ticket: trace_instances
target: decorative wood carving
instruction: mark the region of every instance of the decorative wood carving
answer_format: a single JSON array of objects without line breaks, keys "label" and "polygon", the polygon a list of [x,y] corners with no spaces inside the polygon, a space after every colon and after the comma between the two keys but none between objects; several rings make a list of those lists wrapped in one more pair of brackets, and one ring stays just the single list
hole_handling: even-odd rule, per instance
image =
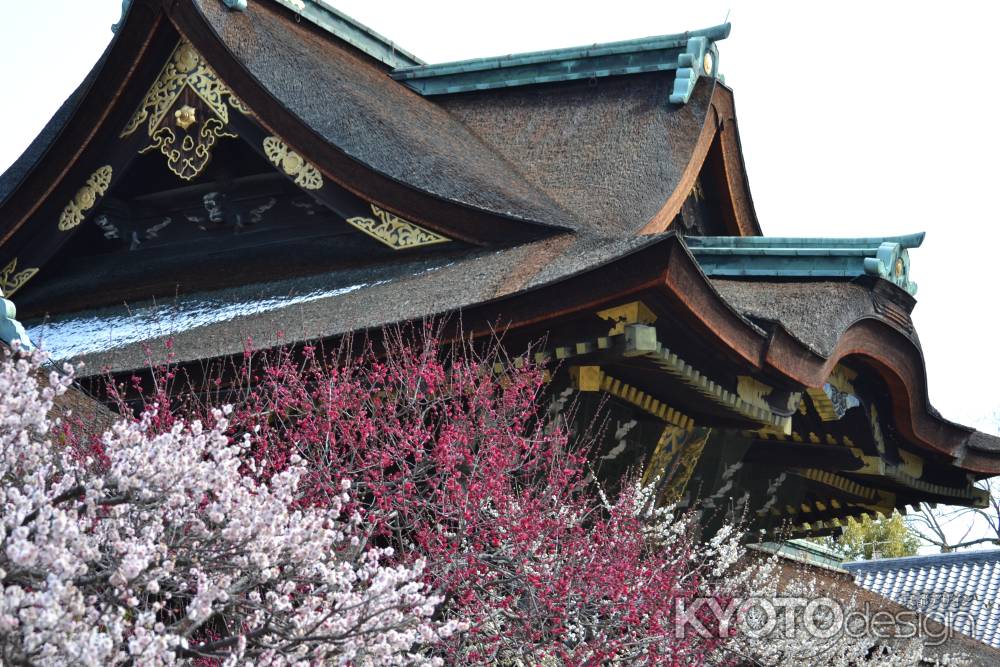
[{"label": "decorative wood carving", "polygon": [[222,138],[235,138],[239,136],[229,129],[229,107],[249,116],[250,110],[228,88],[194,48],[183,39],[175,49],[167,63],[121,134],[123,138],[135,133],[144,123],[151,143],[139,152],[143,154],[157,149],[166,157],[168,168],[182,180],[191,180],[200,175],[210,161],[214,145]]},{"label": "decorative wood carving", "polygon": [[262,142],[265,153],[270,161],[287,175],[294,179],[295,184],[306,190],[317,190],[323,187],[323,179],[319,170],[309,163],[300,155],[289,147],[278,137],[268,136]]},{"label": "decorative wood carving", "polygon": [[62,231],[67,231],[79,225],[83,220],[86,214],[95,204],[100,197],[104,196],[111,182],[113,173],[112,167],[107,165],[99,168],[89,177],[84,186],[79,189],[73,199],[64,208],[59,219],[58,228]]},{"label": "decorative wood carving", "polygon": [[0,272],[0,292],[8,297],[12,295],[39,272],[39,268],[28,268],[17,271],[18,259],[14,257]]},{"label": "decorative wood carving", "polygon": [[712,428],[683,428],[672,425],[666,425],[643,478],[644,483],[660,478],[661,488],[658,503],[665,505],[674,504],[681,500],[699,460],[712,433]]},{"label": "decorative wood carving", "polygon": [[371,209],[375,218],[357,216],[348,218],[347,222],[356,228],[396,250],[449,242],[449,239],[389,213],[372,204]]}]

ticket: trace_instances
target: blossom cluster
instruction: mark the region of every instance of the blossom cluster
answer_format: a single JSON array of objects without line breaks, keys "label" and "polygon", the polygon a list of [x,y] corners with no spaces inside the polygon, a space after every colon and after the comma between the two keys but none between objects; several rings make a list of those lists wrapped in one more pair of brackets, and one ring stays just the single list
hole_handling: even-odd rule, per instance
[{"label": "blossom cluster", "polygon": [[345,477],[323,505],[303,504],[300,489],[307,470],[295,460],[265,480],[255,473],[247,439],[228,438],[230,408],[210,410],[205,422],[174,420],[169,428],[157,429],[155,408],[136,420],[122,420],[102,437],[103,461],[82,460],[72,448],[53,442],[50,415],[55,400],[71,386],[72,367],[43,378],[41,353],[21,354],[4,351],[0,373],[0,663],[43,665],[185,664],[200,659],[227,665],[351,664],[374,665],[437,663],[425,650],[462,627],[459,622],[437,623],[430,619],[441,599],[427,591],[421,559],[393,564],[391,547],[370,546],[359,515],[346,513],[351,483]]},{"label": "blossom cluster", "polygon": [[718,594],[726,594],[723,580],[741,555],[739,531],[731,530],[702,545],[690,517],[655,508],[655,497],[631,481],[608,493],[591,470],[591,443],[570,425],[571,404],[551,410],[544,368],[504,360],[500,349],[443,348],[432,335],[411,340],[390,340],[378,349],[292,352],[248,353],[243,365],[227,374],[226,396],[235,403],[230,434],[249,437],[253,455],[262,473],[278,475],[293,461],[306,460],[309,471],[303,480],[306,501],[324,507],[335,497],[341,480],[351,478],[354,490],[350,510],[361,513],[374,543],[392,548],[397,564],[425,563],[422,580],[444,597],[437,617],[468,624],[467,632],[453,634],[434,649],[450,664],[698,664],[717,653],[725,638],[677,641],[672,632],[676,600],[698,596],[711,579]]}]

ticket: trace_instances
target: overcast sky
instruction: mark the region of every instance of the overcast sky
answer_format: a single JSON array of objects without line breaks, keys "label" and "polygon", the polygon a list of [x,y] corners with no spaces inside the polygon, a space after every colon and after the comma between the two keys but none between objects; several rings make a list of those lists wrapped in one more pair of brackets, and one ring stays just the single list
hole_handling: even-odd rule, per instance
[{"label": "overcast sky", "polygon": [[[720,44],[720,69],[735,92],[740,131],[754,201],[765,235],[868,236],[927,231],[925,246],[911,253],[913,278],[920,286],[915,318],[927,358],[932,401],[947,417],[989,429],[999,403],[994,384],[999,370],[993,270],[1000,232],[993,197],[997,190],[995,157],[1000,151],[996,87],[991,79],[1000,51],[988,34],[1000,17],[1000,3],[949,2],[918,9],[918,2],[678,2],[517,0],[494,3],[459,1],[341,0],[333,4],[429,63],[670,33],[720,24],[729,14],[733,36]],[[0,171],[15,159],[86,73],[111,38],[110,25],[119,18],[120,0],[51,0],[35,2],[0,0],[0,61],[3,65],[4,103],[0,105]]]}]

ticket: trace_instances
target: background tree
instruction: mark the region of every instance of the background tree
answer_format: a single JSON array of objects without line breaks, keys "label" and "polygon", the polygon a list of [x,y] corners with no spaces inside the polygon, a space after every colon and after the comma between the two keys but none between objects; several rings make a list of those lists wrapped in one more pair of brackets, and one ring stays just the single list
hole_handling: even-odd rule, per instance
[{"label": "background tree", "polygon": [[467,623],[470,629],[443,642],[444,657],[453,664],[702,664],[723,645],[726,637],[673,636],[678,602],[704,595],[731,596],[737,587],[722,579],[740,555],[739,532],[730,527],[705,544],[697,541],[687,519],[656,508],[651,495],[626,479],[619,493],[606,493],[590,472],[588,433],[570,433],[571,396],[551,396],[543,367],[511,363],[497,343],[484,349],[458,344],[444,349],[430,329],[409,334],[391,331],[379,349],[348,343],[326,355],[318,348],[250,354],[230,376],[239,384],[227,390],[238,395],[230,429],[232,437],[247,435],[256,464],[267,474],[280,474],[292,460],[305,460],[310,470],[302,487],[307,501],[321,507],[338,496],[341,480],[350,478],[354,492],[349,510],[363,515],[373,544],[392,549],[398,564],[426,563],[423,581],[444,596],[435,617]]},{"label": "background tree", "polygon": [[[911,514],[908,518],[911,524],[925,542],[936,547],[943,553],[951,552],[962,548],[991,545],[1000,547],[1000,478],[995,477],[979,481],[976,485],[989,494],[988,506],[981,508],[973,508],[956,506],[921,504],[918,512]],[[987,431],[995,431],[1000,424],[1000,411],[995,411],[988,417],[981,420],[980,429]]]},{"label": "background tree", "polygon": [[879,515],[873,520],[868,514],[860,520],[849,519],[840,536],[833,538],[825,538],[824,543],[838,552],[847,560],[865,560],[911,556],[917,554],[920,544],[920,537],[908,524],[905,518],[896,510],[889,516]]},{"label": "background tree", "polygon": [[1000,478],[994,477],[979,482],[976,486],[989,492],[989,501],[987,506],[983,508],[921,504],[919,511],[908,516],[908,520],[921,539],[945,553],[968,547],[989,545],[1000,546]]}]

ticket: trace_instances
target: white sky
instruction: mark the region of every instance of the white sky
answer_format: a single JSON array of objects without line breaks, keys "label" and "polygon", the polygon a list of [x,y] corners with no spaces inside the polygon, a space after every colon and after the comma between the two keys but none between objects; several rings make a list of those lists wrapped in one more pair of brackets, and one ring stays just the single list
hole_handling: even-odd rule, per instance
[{"label": "white sky", "polygon": [[[925,347],[932,401],[947,417],[993,430],[993,414],[1000,405],[995,386],[998,370],[996,304],[991,275],[1000,233],[995,203],[996,155],[1000,154],[1000,127],[994,117],[999,98],[991,74],[1000,56],[1000,47],[987,35],[1000,20],[1000,3],[840,2],[836,3],[716,1],[680,2],[517,0],[494,3],[461,1],[333,0],[334,5],[430,63],[671,33],[721,23],[729,12],[733,35],[720,44],[720,68],[735,93],[742,140],[755,205],[766,235],[866,236],[928,231],[924,248],[912,252],[912,276],[920,285],[915,319]],[[0,105],[0,171],[13,161],[83,77],[111,38],[109,26],[119,18],[120,0],[0,0],[0,61],[3,65],[4,103]]]}]

